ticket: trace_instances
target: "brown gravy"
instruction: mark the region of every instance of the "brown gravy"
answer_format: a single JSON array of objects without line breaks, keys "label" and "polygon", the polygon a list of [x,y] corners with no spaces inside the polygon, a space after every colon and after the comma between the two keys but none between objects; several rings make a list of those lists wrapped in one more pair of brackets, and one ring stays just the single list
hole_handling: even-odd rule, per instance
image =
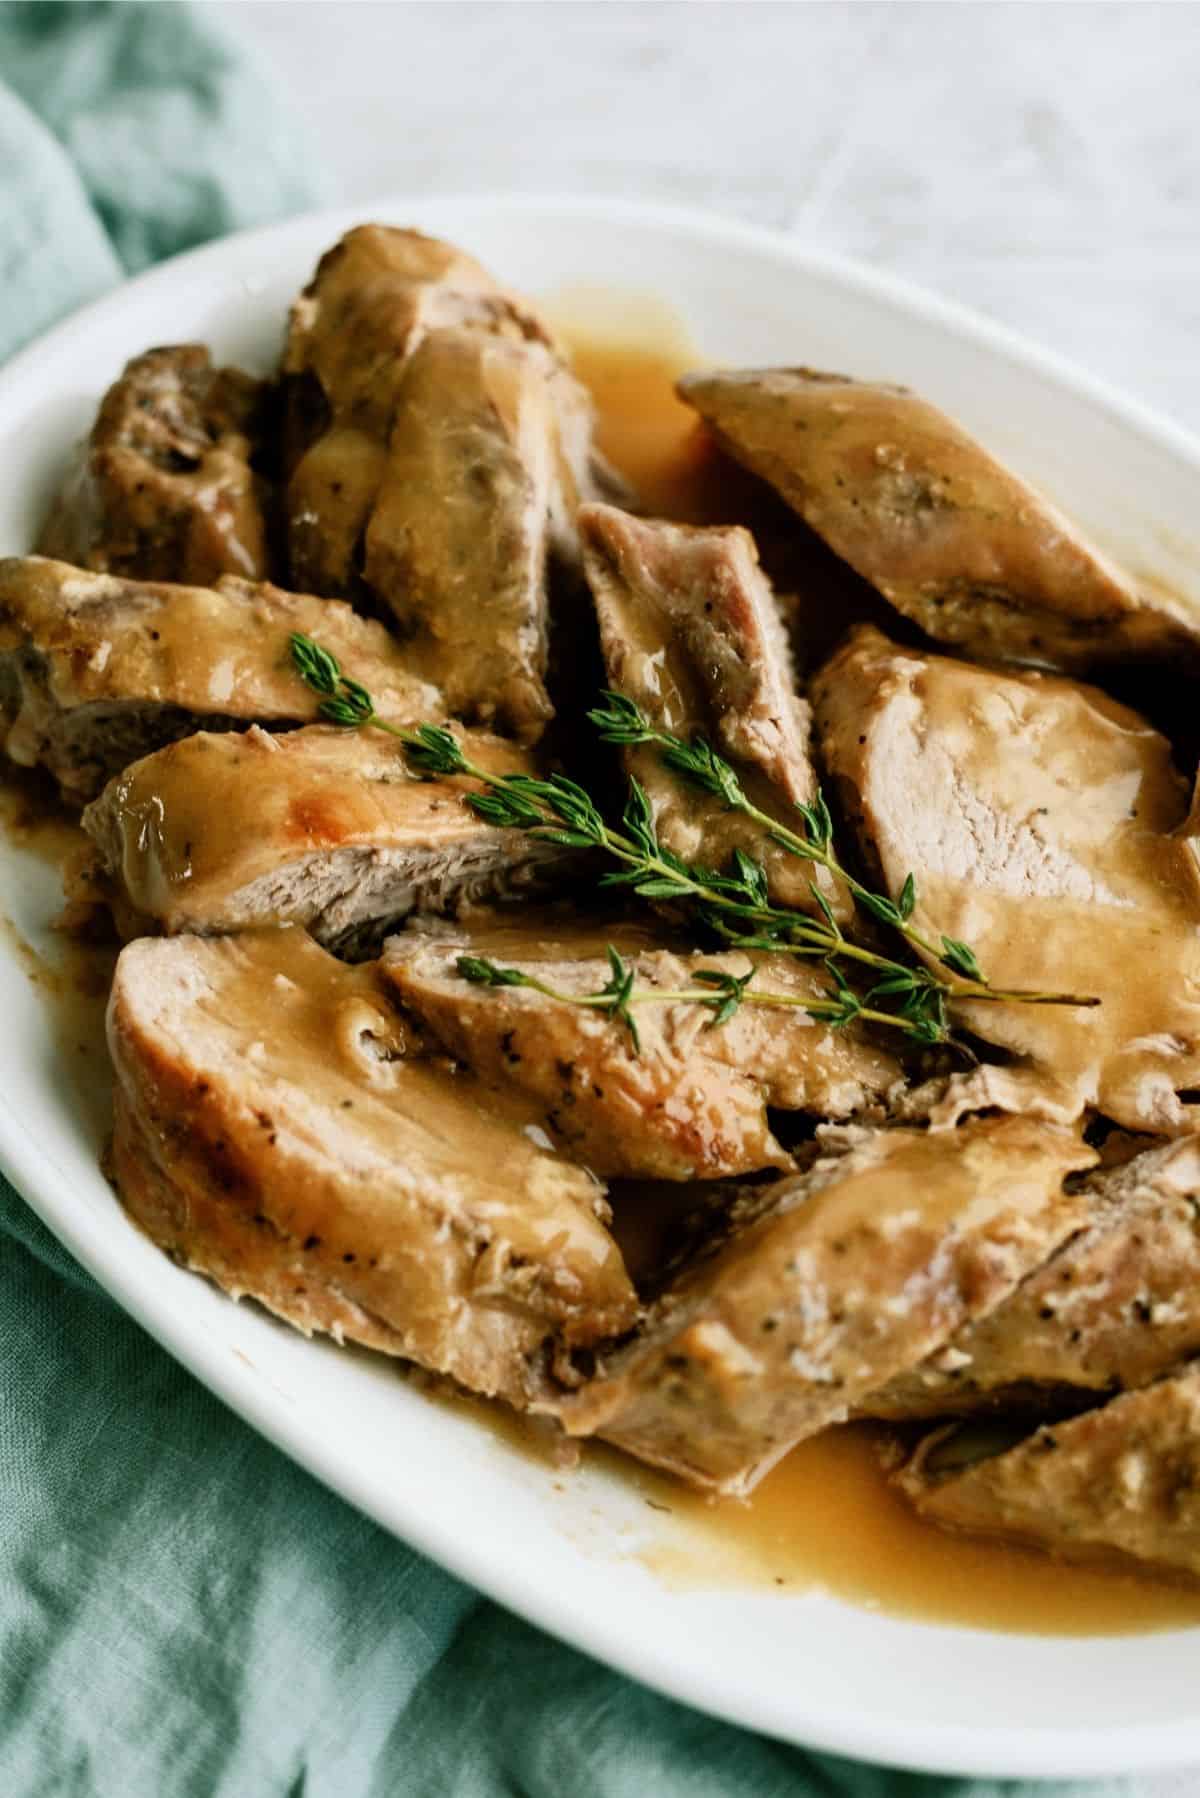
[{"label": "brown gravy", "polygon": [[[56,932],[39,948],[0,910],[0,936],[13,948],[31,983],[46,997],[48,1021],[68,1086],[99,1148],[111,1126],[111,1076],[105,1037],[105,1009],[118,947],[109,941],[90,942]],[[60,872],[85,841],[76,819],[59,802],[48,780],[5,763],[0,765],[0,836],[17,849]]]},{"label": "brown gravy", "polygon": [[1200,1626],[1200,1590],[1122,1566],[1080,1566],[1054,1561],[1038,1550],[939,1530],[919,1518],[888,1481],[885,1462],[896,1437],[883,1426],[861,1422],[829,1430],[797,1447],[761,1484],[749,1501],[712,1501],[601,1443],[582,1443],[578,1465],[562,1465],[562,1443],[542,1423],[417,1375],[432,1400],[455,1410],[543,1469],[556,1491],[569,1498],[575,1481],[597,1473],[643,1500],[648,1521],[635,1546],[625,1550],[672,1590],[745,1589],[787,1597],[817,1592],[903,1618],[1006,1632],[1058,1636],[1129,1635]]},{"label": "brown gravy", "polygon": [[[618,1471],[670,1525],[641,1557],[670,1584],[771,1587],[791,1592],[817,1588],[890,1613],[993,1629],[1067,1635],[1135,1633],[1200,1625],[1200,1592],[1122,1569],[1065,1566],[1034,1550],[943,1532],[921,1521],[892,1487],[883,1468],[887,1432],[865,1423],[831,1430],[797,1447],[764,1481],[749,1502],[715,1503],[607,1449],[590,1447],[586,1456]],[[569,314],[559,319],[578,371],[597,401],[600,446],[643,496],[648,510],[691,522],[723,522],[764,512],[774,526],[775,509],[763,490],[713,451],[673,391],[677,375],[704,362],[679,321],[657,309],[635,310],[632,328],[607,341],[593,328],[572,330]],[[641,1254],[659,1243],[676,1207],[667,1201],[641,1234]]]},{"label": "brown gravy", "polygon": [[[656,1527],[638,1556],[670,1586],[747,1587],[790,1594],[819,1589],[887,1613],[979,1627],[1060,1635],[1124,1634],[1200,1625],[1200,1592],[1128,1572],[1057,1565],[1035,1551],[944,1533],[920,1521],[888,1484],[880,1454],[890,1438],[879,1426],[853,1425],[831,1430],[801,1445],[764,1481],[750,1501],[714,1503],[602,1446],[588,1445],[584,1464],[619,1480],[643,1499]],[[649,508],[680,519],[720,522],[752,512],[764,501],[751,491],[748,507],[738,497],[747,479],[714,454],[673,392],[674,377],[699,359],[678,322],[657,307],[635,312],[622,340],[606,341],[595,331],[558,321],[600,409],[600,444],[620,470],[636,482]],[[30,975],[48,999],[69,1077],[85,1103],[98,1140],[107,1126],[103,1009],[116,950],[64,940],[53,960],[36,952],[7,920],[1,921]],[[79,830],[36,780],[11,770],[0,784],[0,830],[19,848],[59,866],[80,843]],[[551,1470],[544,1435],[504,1408],[456,1394],[450,1401]],[[681,1206],[667,1194],[661,1215],[647,1221],[639,1256],[652,1263]],[[555,1482],[569,1487],[573,1472],[557,1468]]]},{"label": "brown gravy", "polygon": [[888,1436],[879,1426],[856,1424],[835,1428],[798,1446],[767,1478],[747,1503],[713,1503],[637,1466],[631,1476],[646,1489],[647,1502],[665,1506],[686,1526],[641,1555],[669,1584],[771,1587],[790,1594],[815,1589],[896,1615],[980,1628],[1054,1635],[1129,1634],[1200,1625],[1200,1592],[1131,1571],[1051,1563],[1038,1551],[941,1531],[920,1520],[891,1486],[882,1467]]}]

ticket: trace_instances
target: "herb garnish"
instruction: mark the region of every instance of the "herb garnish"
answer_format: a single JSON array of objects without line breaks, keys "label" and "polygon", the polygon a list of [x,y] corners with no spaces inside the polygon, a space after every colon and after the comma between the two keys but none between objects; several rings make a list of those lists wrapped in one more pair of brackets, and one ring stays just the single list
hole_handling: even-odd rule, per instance
[{"label": "herb garnish", "polygon": [[[846,936],[823,892],[810,883],[820,918],[772,904],[763,866],[739,848],[725,873],[686,863],[658,840],[650,805],[642,785],[632,777],[620,827],[609,825],[585,789],[564,775],[496,774],[473,763],[449,728],[431,723],[403,729],[380,717],[366,688],[343,674],[336,658],[312,639],[297,632],[290,637],[293,662],[299,676],[323,698],[317,715],[344,728],[380,727],[400,739],[412,769],[425,776],[467,776],[484,789],[464,796],[477,815],[497,827],[524,829],[543,841],[601,853],[618,864],[599,884],[630,889],[641,898],[684,905],[694,920],[733,948],[774,952],[821,960],[834,983],[825,996],[808,1000],[746,991],[749,982],[708,969],[696,977],[715,991],[687,998],[712,1008],[715,1022],[729,1018],[742,1002],[793,1004],[840,1027],[862,1016],[897,1028],[927,1046],[950,1041],[946,1004],[957,999],[1091,1007],[1100,1001],[1071,994],[999,989],[990,985],[968,945],[944,936],[936,946],[910,923],[918,898],[911,873],[896,900],[865,888],[835,857],[832,819],[822,796],[796,808],[805,832],[793,831],[752,805],[733,768],[700,737],[687,742],[656,729],[632,701],[610,691],[589,717],[610,744],[655,744],[670,770],[760,824],[767,835],[789,853],[825,869],[843,884],[864,911],[940,964],[947,973],[899,962]],[[460,958],[463,977],[488,985],[527,986],[608,1012],[625,1023],[637,1043],[630,1005],[663,998],[652,989],[635,995],[631,970],[610,947],[610,982],[597,994],[581,996],[553,991],[517,969],[504,969],[478,958]],[[843,962],[862,968],[872,983],[861,996],[849,985]]]},{"label": "herb garnish", "polygon": [[[965,944],[943,934],[939,947],[909,923],[917,901],[913,875],[909,872],[897,900],[868,890],[838,862],[832,850],[833,823],[825,802],[819,791],[811,805],[797,805],[807,833],[802,837],[753,804],[747,796],[734,770],[700,737],[687,742],[656,728],[633,701],[609,689],[602,695],[607,704],[586,714],[605,742],[618,746],[653,745],[660,747],[665,765],[700,789],[722,800],[728,809],[738,812],[760,825],[768,837],[790,853],[822,867],[844,884],[857,903],[871,916],[899,932],[910,944],[966,979],[988,987],[973,951]],[[1040,1002],[1067,1002],[1065,996],[1039,996]]]},{"label": "herb garnish", "polygon": [[628,1030],[635,1056],[640,1051],[640,1037],[631,1008],[636,1005],[691,1003],[711,1011],[710,1027],[719,1026],[733,1016],[742,1005],[801,1010],[838,1028],[859,1017],[895,1028],[898,1016],[861,1005],[833,967],[835,990],[825,997],[748,990],[758,970],[753,967],[743,976],[718,968],[699,968],[692,973],[696,988],[634,988],[634,970],[610,943],[606,950],[611,974],[606,985],[593,994],[578,994],[557,988],[522,969],[501,966],[481,957],[462,955],[456,961],[457,972],[471,983],[492,987],[518,987],[531,989],[556,1001],[599,1011],[622,1022]]},{"label": "herb garnish", "polygon": [[366,688],[359,682],[344,675],[336,657],[312,638],[298,631],[290,634],[289,643],[293,664],[302,681],[323,698],[317,709],[321,719],[346,727],[372,726],[399,737],[407,735],[403,730],[380,717]]}]

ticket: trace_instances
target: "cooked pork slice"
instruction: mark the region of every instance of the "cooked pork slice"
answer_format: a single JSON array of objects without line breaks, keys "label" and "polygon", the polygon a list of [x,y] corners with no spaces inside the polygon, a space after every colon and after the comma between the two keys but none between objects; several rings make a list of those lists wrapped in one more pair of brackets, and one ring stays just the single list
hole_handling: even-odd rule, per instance
[{"label": "cooked pork slice", "polygon": [[47,767],[69,796],[86,800],[136,757],[195,730],[239,728],[252,721],[279,727],[315,720],[320,698],[299,679],[289,657],[291,632],[312,634],[368,686],[382,714],[400,721],[444,716],[444,706],[436,690],[410,671],[402,652],[382,625],[361,619],[345,605],[226,577],[213,589],[131,581],[81,571],[62,563],[34,557],[0,559],[0,732],[6,754],[21,765]]},{"label": "cooked pork slice", "polygon": [[269,573],[266,486],[251,464],[265,433],[265,386],[235,368],[214,369],[207,350],[198,344],[154,349],[130,361],[104,397],[95,423],[41,533],[37,548],[43,554],[96,571],[139,579],[208,585],[227,573],[261,580]]},{"label": "cooked pork slice", "polygon": [[162,1248],[237,1296],[252,1296],[306,1333],[322,1331],[417,1361],[476,1390],[523,1403],[545,1338],[585,1344],[633,1322],[637,1301],[608,1229],[603,1189],[590,1175],[536,1144],[520,1111],[502,1108],[467,1075],[418,1053],[370,968],[348,970],[295,929],[229,939],[142,940],[124,949],[117,966],[107,1020],[116,1081],[112,1174],[130,1215]]},{"label": "cooked pork slice", "polygon": [[867,1394],[927,1357],[971,1317],[990,1308],[1080,1224],[1082,1201],[1064,1191],[1064,1176],[1095,1159],[1073,1132],[1019,1117],[968,1121],[954,1133],[851,1130],[845,1154],[827,1153],[806,1171],[747,1195],[726,1239],[713,1253],[682,1272],[629,1343],[602,1359],[597,1377],[555,1408],[571,1434],[598,1434],[636,1455],[716,1492],[744,1495],[794,1443],[845,1417]]},{"label": "cooked pork slice", "polygon": [[1097,1171],[1087,1181],[1088,1224],[992,1312],[961,1330],[933,1359],[910,1371],[870,1398],[864,1408],[869,1415],[899,1419],[964,1413],[987,1407],[1039,1404],[1046,1409],[1100,1393],[1141,1386],[1200,1353],[1200,1144],[1185,1138],[1144,1152],[1121,1166]]},{"label": "cooked pork slice", "polygon": [[[556,419],[554,456],[561,459],[564,478],[548,495],[555,548],[569,551],[574,541],[571,523],[576,498],[611,492],[612,476],[592,446],[593,411],[588,397],[563,364],[546,327],[527,302],[503,290],[477,263],[452,246],[414,231],[370,225],[353,229],[323,257],[309,286],[292,309],[284,366],[290,397],[288,525],[292,580],[319,592],[350,597],[364,594],[363,559],[369,525],[386,473],[408,360],[433,332],[468,332],[496,343],[537,348],[532,364],[549,387],[545,401]],[[373,595],[383,606],[404,601],[401,591]],[[483,506],[489,475],[483,472],[475,512]],[[452,411],[461,404],[452,391],[447,396]],[[485,470],[496,461],[494,449],[485,458]]]},{"label": "cooked pork slice", "polygon": [[1034,1544],[1072,1561],[1127,1557],[1200,1578],[1200,1368],[1191,1366],[1176,1376],[1113,1399],[1098,1409],[1046,1426],[1012,1446],[1012,1431],[974,1424],[933,1432],[898,1476],[898,1483],[923,1517],[945,1526]]},{"label": "cooked pork slice", "polygon": [[365,573],[368,585],[396,616],[428,678],[443,686],[451,710],[487,724],[498,720],[529,740],[538,736],[552,712],[544,683],[548,643],[548,561],[552,499],[560,478],[557,430],[551,396],[552,356],[543,346],[516,343],[470,331],[439,331],[427,337],[411,358],[401,382],[387,465],[366,533]]},{"label": "cooked pork slice", "polygon": [[601,992],[613,976],[605,951],[611,943],[632,971],[635,991],[716,993],[698,977],[702,971],[754,976],[751,988],[801,999],[823,993],[826,982],[808,966],[786,956],[711,955],[665,947],[646,931],[557,924],[524,916],[508,929],[470,925],[450,936],[400,935],[388,944],[381,967],[405,1006],[455,1056],[495,1089],[516,1088],[539,1106],[544,1125],[564,1150],[602,1175],[678,1180],[716,1177],[793,1164],[768,1124],[767,1105],[844,1118],[878,1098],[901,1077],[897,1063],[857,1028],[836,1032],[799,1009],[741,1006],[727,1021],[715,1024],[713,1011],[692,1003],[638,1004],[634,1011],[637,1045],[622,1021],[527,988],[473,985],[458,970],[463,956],[523,970],[560,993],[581,996]]},{"label": "cooked pork slice", "polygon": [[[285,923],[302,924],[326,947],[358,960],[377,948],[385,933],[414,910],[445,911],[479,900],[522,894],[563,863],[567,852],[517,831],[485,825],[464,802],[472,783],[458,778],[423,780],[409,773],[401,746],[380,733],[316,726],[274,737],[256,727],[245,733],[196,734],[133,764],[84,812],[83,824],[96,845],[115,894],[114,913],[125,932],[218,933]],[[465,733],[465,745],[478,765],[499,772],[530,772],[530,762],[516,747],[480,733]]]},{"label": "cooked pork slice", "polygon": [[357,593],[361,542],[381,480],[405,360],[432,328],[465,325],[519,340],[546,341],[546,330],[528,307],[503,291],[477,262],[452,246],[416,231],[369,225],[352,229],[322,257],[313,278],[292,308],[282,369],[290,388],[288,522],[292,580],[323,593],[347,596]]},{"label": "cooked pork slice", "polygon": [[[817,785],[809,752],[810,710],[796,692],[790,650],[780,612],[749,532],[739,527],[706,528],[640,519],[608,505],[588,505],[578,513],[587,574],[594,598],[611,687],[637,703],[657,727],[685,739],[704,735],[733,765],[755,805],[784,823],[798,824],[795,807],[813,800]],[[738,848],[762,860],[776,901],[811,909],[814,871],[822,879],[827,898],[843,907],[839,889],[819,870],[770,843],[761,827],[699,791],[665,767],[657,746],[635,746],[626,751],[627,767],[647,791],[661,842],[686,860],[723,869]]]},{"label": "cooked pork slice", "polygon": [[1185,786],[1172,766],[1169,744],[1137,715],[1095,690],[1055,676],[999,672],[898,648],[874,630],[863,630],[830,661],[813,688],[823,754],[887,891],[897,897],[910,870],[918,888],[914,923],[935,942],[943,935],[971,944],[987,977],[1002,988],[1073,992],[1102,1000],[1095,1008],[980,1002],[956,1006],[959,1021],[1012,1056],[1012,1066],[984,1068],[958,1084],[951,1102],[1030,1108],[1065,1119],[1091,1104],[1130,1130],[1176,1135],[1200,1128],[1200,898]]},{"label": "cooked pork slice", "polygon": [[984,653],[1076,670],[1135,650],[1163,654],[1183,647],[1194,657],[1200,622],[1182,603],[1140,590],[1039,494],[995,461],[962,428],[909,390],[803,369],[769,369],[689,375],[678,385],[681,396],[698,410],[725,449],[772,485],[829,546],[901,611],[934,637]]},{"label": "cooked pork slice", "polygon": [[368,224],[353,228],[322,255],[312,280],[291,308],[283,366],[286,375],[313,374],[332,403],[386,431],[392,415],[400,364],[431,330],[466,326],[517,341],[552,342],[548,329],[528,302],[502,287],[477,261],[455,246],[413,229]]}]

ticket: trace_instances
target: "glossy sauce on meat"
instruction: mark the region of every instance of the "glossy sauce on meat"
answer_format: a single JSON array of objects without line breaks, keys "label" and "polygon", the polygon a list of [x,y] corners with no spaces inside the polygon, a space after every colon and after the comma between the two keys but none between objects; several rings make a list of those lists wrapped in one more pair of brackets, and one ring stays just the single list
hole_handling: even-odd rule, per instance
[{"label": "glossy sauce on meat", "polygon": [[[506,885],[524,891],[557,852],[522,832],[495,830],[463,805],[464,781],[415,779],[395,741],[379,732],[357,732],[321,724],[276,736],[255,728],[245,733],[198,733],[132,765],[85,814],[85,827],[98,846],[106,877],[116,887],[114,912],[123,928],[144,928],[147,919],[171,933],[240,929],[255,925],[298,923],[351,959],[362,960],[418,901],[424,910],[443,910],[460,900],[497,896]],[[504,772],[526,772],[531,763],[512,743],[471,731],[460,740],[479,765]]]},{"label": "glossy sauce on meat", "polygon": [[[665,1581],[673,1585],[763,1586],[787,1594],[815,1587],[895,1613],[984,1627],[1058,1634],[1117,1633],[1180,1627],[1200,1622],[1200,1597],[1136,1575],[1047,1565],[1045,1557],[1006,1545],[949,1536],[917,1519],[887,1483],[878,1450],[885,1439],[874,1426],[852,1425],[824,1433],[799,1447],[765,1479],[749,1502],[714,1503],[602,1447],[588,1445],[583,1452],[644,1498],[656,1532],[640,1556]],[[703,360],[676,326],[665,327],[634,345],[579,339],[560,318],[572,340],[576,368],[595,395],[600,411],[599,447],[639,486],[650,511],[697,522],[727,522],[748,508],[731,504],[731,491],[771,510],[771,502],[750,478],[724,463],[672,390],[676,376]],[[81,998],[78,981],[44,983],[66,1035],[81,1042],[101,1029],[103,990]],[[0,809],[10,841],[16,826],[29,849],[61,859],[65,844],[31,823],[23,798]],[[456,1397],[497,1434],[525,1438],[527,1425],[499,1408]],[[615,1231],[622,1245],[648,1233],[646,1216],[631,1227],[634,1193],[614,1191]]]},{"label": "glossy sauce on meat", "polygon": [[[1200,1596],[1130,1571],[1048,1565],[1046,1556],[1008,1544],[949,1535],[921,1522],[888,1483],[879,1450],[886,1438],[871,1425],[851,1425],[825,1432],[800,1446],[769,1474],[748,1502],[714,1502],[611,1451],[589,1444],[584,1455],[600,1458],[644,1495],[663,1523],[661,1538],[642,1558],[668,1582],[687,1586],[756,1584],[792,1593],[815,1587],[895,1613],[979,1627],[1050,1634],[1127,1633],[1192,1626],[1200,1622]],[[644,495],[648,509],[699,524],[729,521],[731,483],[770,516],[770,500],[755,483],[725,462],[674,395],[674,381],[685,368],[703,364],[703,355],[676,321],[649,311],[657,330],[635,346],[576,334],[561,313],[555,320],[571,342],[575,366],[598,402],[600,448]],[[619,1186],[613,1192],[615,1232],[635,1268],[637,1243],[655,1252],[670,1229],[660,1218],[641,1216]]]},{"label": "glossy sauce on meat", "polygon": [[827,765],[890,890],[898,892],[909,868],[919,870],[915,923],[928,934],[970,941],[984,969],[1016,987],[1044,991],[1062,987],[1102,1001],[1093,1007],[964,1004],[967,1027],[1014,1056],[1012,1087],[1024,1107],[1069,1119],[1090,1103],[1127,1129],[1179,1134],[1200,1128],[1200,1113],[1189,1096],[1200,1083],[1200,900],[1187,787],[1172,764],[1170,744],[1139,717],[1097,690],[1048,675],[988,669],[900,648],[872,630],[852,636],[814,685],[815,709]]}]

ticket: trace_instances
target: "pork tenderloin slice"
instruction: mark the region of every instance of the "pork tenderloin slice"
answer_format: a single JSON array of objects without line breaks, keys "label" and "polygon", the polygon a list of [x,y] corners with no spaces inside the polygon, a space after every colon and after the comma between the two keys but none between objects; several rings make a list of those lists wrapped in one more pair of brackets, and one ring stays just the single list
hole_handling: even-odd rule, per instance
[{"label": "pork tenderloin slice", "polygon": [[1192,1365],[1175,1376],[1115,1398],[1095,1410],[1044,1426],[1012,1446],[1012,1435],[970,1424],[933,1432],[897,1476],[897,1482],[922,1517],[946,1527],[1033,1544],[1065,1559],[1088,1561],[1127,1558],[1195,1578],[1200,1577],[1200,1368]]},{"label": "pork tenderloin slice", "polygon": [[80,450],[38,538],[38,553],[99,572],[139,579],[209,585],[225,573],[261,580],[271,573],[267,523],[268,489],[254,466],[267,438],[267,386],[234,368],[215,369],[206,348],[193,344],[152,349],[131,360],[104,396],[93,428]]},{"label": "pork tenderloin slice", "polygon": [[444,687],[451,710],[486,724],[499,720],[529,741],[537,737],[553,712],[544,684],[548,646],[548,562],[552,498],[558,479],[558,442],[551,396],[552,354],[542,346],[518,344],[468,331],[439,331],[427,337],[412,356],[400,385],[386,469],[366,532],[365,576],[370,589],[393,611],[429,679]]},{"label": "pork tenderloin slice", "polygon": [[476,261],[451,245],[413,230],[367,225],[352,229],[322,256],[313,277],[291,309],[283,369],[289,396],[288,544],[292,580],[322,593],[351,597],[361,592],[361,545],[385,467],[398,386],[406,360],[432,328],[463,325],[518,340],[547,341],[547,332],[530,308],[502,289]]},{"label": "pork tenderloin slice", "polygon": [[719,1247],[678,1274],[628,1344],[602,1356],[596,1378],[552,1407],[570,1434],[600,1436],[704,1489],[744,1496],[793,1444],[842,1419],[874,1390],[930,1355],[972,1316],[991,1308],[1080,1224],[1082,1202],[1064,1189],[1064,1177],[1096,1159],[1075,1133],[1020,1117],[965,1122],[952,1136],[909,1130],[851,1130],[844,1154],[826,1153],[808,1170],[746,1195]]},{"label": "pork tenderloin slice", "polygon": [[1085,1183],[1088,1223],[989,1314],[965,1326],[938,1354],[871,1396],[863,1410],[870,1416],[897,1419],[955,1415],[986,1409],[1040,1406],[1043,1411],[1108,1392],[1145,1385],[1200,1353],[1200,1144],[1187,1138],[1154,1147],[1115,1167],[1095,1171]]},{"label": "pork tenderloin slice", "polygon": [[[567,865],[567,852],[521,832],[485,825],[465,802],[475,783],[461,778],[419,779],[409,772],[401,745],[379,733],[317,725],[275,737],[255,727],[246,733],[196,734],[132,765],[82,817],[117,896],[116,915],[128,935],[140,932],[215,934],[283,923],[301,924],[328,948],[361,960],[412,910],[445,911],[481,900],[522,894]],[[498,772],[531,772],[531,762],[517,747],[479,733],[462,733],[467,752],[480,766]]]},{"label": "pork tenderloin slice", "polygon": [[540,1353],[548,1338],[577,1345],[630,1325],[637,1309],[632,1287],[608,1230],[603,1189],[592,1177],[531,1141],[524,1116],[440,1061],[423,1058],[370,968],[347,969],[294,929],[230,939],[143,940],[126,947],[118,961],[107,1019],[116,1077],[116,1127],[110,1167],[124,1203],[136,1222],[168,1252],[237,1296],[250,1295],[305,1332],[324,1331],[414,1360],[475,1390],[522,1403],[539,1378]]},{"label": "pork tenderloin slice", "polygon": [[[615,478],[593,448],[593,409],[584,389],[571,376],[548,328],[528,302],[502,288],[478,263],[455,247],[412,230],[369,225],[350,230],[321,260],[312,281],[292,308],[283,366],[289,397],[288,533],[292,580],[322,593],[358,598],[371,593],[362,569],[367,532],[388,471],[390,441],[401,405],[408,361],[433,332],[464,332],[513,347],[536,347],[556,419],[555,440],[565,474],[550,494],[552,540],[559,551],[574,552],[573,512],[577,499],[612,492]],[[386,608],[393,596],[388,592],[372,596]]]},{"label": "pork tenderloin slice", "polygon": [[783,955],[707,954],[664,946],[664,937],[628,926],[567,925],[525,914],[508,927],[474,923],[437,938],[405,933],[387,944],[381,970],[405,1007],[455,1056],[495,1090],[517,1090],[538,1106],[544,1126],[565,1152],[604,1176],[670,1180],[712,1178],[793,1165],[769,1126],[768,1105],[843,1118],[877,1100],[902,1077],[898,1063],[860,1029],[834,1031],[801,1010],[742,1007],[718,1025],[712,1011],[692,1003],[639,1004],[634,1012],[638,1044],[621,1021],[520,987],[491,988],[469,983],[459,971],[460,957],[480,958],[523,970],[559,992],[582,996],[600,992],[612,976],[605,950],[612,944],[632,968],[636,991],[705,992],[699,971],[755,976],[752,987],[801,999],[824,993],[824,981],[807,966]]},{"label": "pork tenderloin slice", "polygon": [[[610,686],[637,704],[656,727],[685,739],[703,735],[733,765],[749,796],[766,814],[793,828],[800,824],[795,808],[816,797],[817,784],[810,753],[811,709],[797,692],[786,630],[770,583],[760,568],[753,537],[741,527],[699,527],[637,518],[612,506],[593,504],[581,508],[578,519]],[[813,878],[843,918],[850,910],[844,890],[822,871],[772,843],[761,828],[666,768],[659,747],[642,745],[624,750],[626,768],[646,790],[661,842],[688,862],[723,870],[738,849],[762,861],[775,902],[813,911]]]},{"label": "pork tenderloin slice", "polygon": [[1134,652],[1196,654],[1200,620],[1183,601],[1142,590],[1045,499],[995,460],[953,420],[905,388],[800,368],[688,374],[679,384],[680,396],[699,412],[724,449],[770,483],[831,548],[903,613],[935,638],[985,654],[1076,670]]},{"label": "pork tenderloin slice", "polygon": [[456,246],[411,228],[367,224],[353,228],[321,256],[312,279],[291,307],[282,366],[285,376],[314,375],[334,405],[384,433],[390,429],[403,362],[432,329],[467,327],[515,341],[553,342],[549,329],[529,302],[501,286],[480,263]]},{"label": "pork tenderloin slice", "polygon": [[289,638],[292,631],[313,635],[368,687],[381,712],[400,721],[444,717],[445,706],[435,688],[411,671],[401,650],[381,624],[359,618],[345,605],[225,576],[214,589],[118,579],[37,557],[0,559],[0,730],[8,757],[25,766],[41,765],[55,776],[67,796],[87,800],[134,759],[197,729],[238,729],[253,721],[279,727],[315,721],[321,698],[301,681],[290,661]]},{"label": "pork tenderloin slice", "polygon": [[1186,787],[1172,764],[1170,746],[1141,717],[1094,689],[1060,677],[987,669],[900,648],[869,628],[854,634],[819,675],[812,689],[822,754],[884,889],[897,898],[910,871],[917,882],[916,926],[934,942],[944,935],[971,944],[987,977],[1004,988],[1075,992],[1102,1000],[1093,1008],[974,1002],[954,1006],[958,1022],[1014,1059],[953,1083],[939,1122],[975,1104],[1008,1106],[1069,1120],[1091,1104],[1130,1130],[1173,1136],[1200,1128],[1200,1108],[1191,1095],[1200,1084],[1200,898]]}]

